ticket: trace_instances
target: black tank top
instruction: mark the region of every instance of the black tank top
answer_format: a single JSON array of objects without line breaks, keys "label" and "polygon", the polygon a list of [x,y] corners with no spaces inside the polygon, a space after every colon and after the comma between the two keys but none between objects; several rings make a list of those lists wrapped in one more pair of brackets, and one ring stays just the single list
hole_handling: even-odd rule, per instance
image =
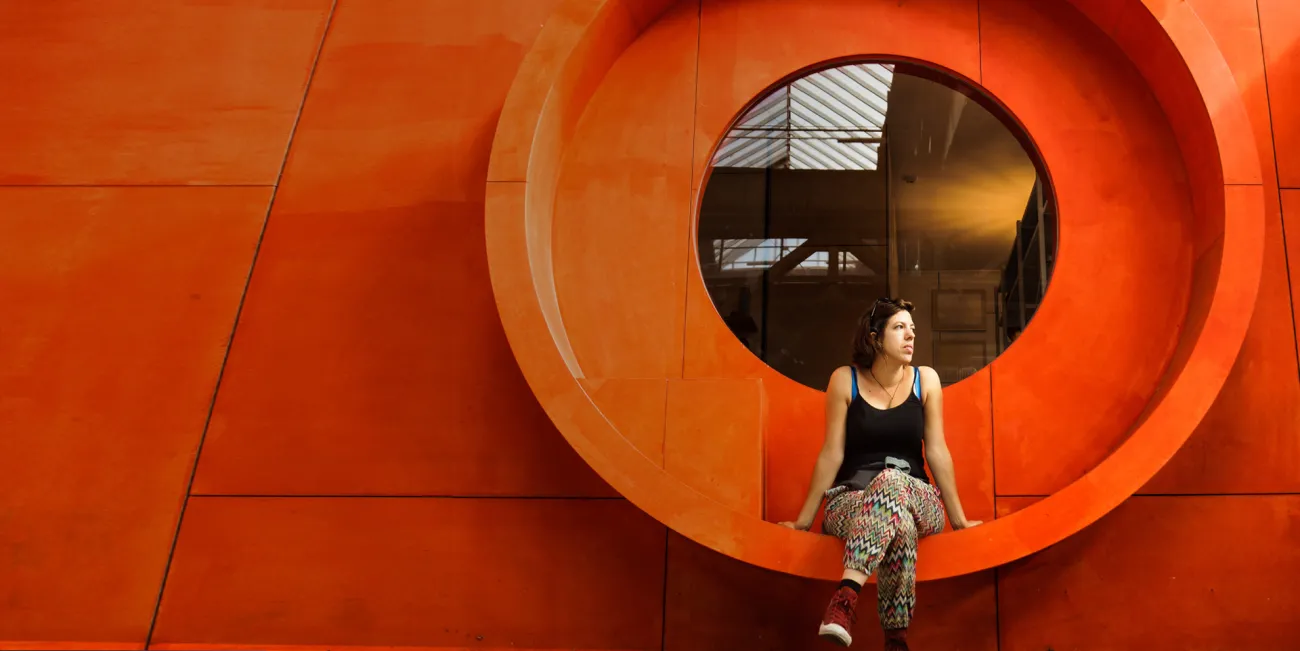
[{"label": "black tank top", "polygon": [[860,393],[856,367],[850,367],[852,378],[852,397],[846,414],[844,458],[835,480],[837,484],[850,478],[859,470],[870,464],[884,462],[887,457],[896,457],[907,461],[911,466],[909,474],[928,483],[930,479],[925,469],[923,448],[925,421],[924,406],[921,399],[919,372],[913,367],[912,389],[904,402],[890,409],[879,409],[867,403]]}]

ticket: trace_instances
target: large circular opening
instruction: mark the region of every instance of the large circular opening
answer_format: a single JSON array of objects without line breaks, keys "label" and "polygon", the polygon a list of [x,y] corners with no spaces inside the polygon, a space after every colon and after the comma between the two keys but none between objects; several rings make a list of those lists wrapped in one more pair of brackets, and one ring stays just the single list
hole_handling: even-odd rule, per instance
[{"label": "large circular opening", "polygon": [[827,66],[783,82],[756,100],[729,129],[714,154],[701,202],[698,224],[698,253],[706,287],[719,314],[743,345],[775,370],[805,385],[821,390],[833,370],[846,362],[854,328],[861,312],[880,296],[902,297],[914,303],[918,340],[913,363],[934,367],[946,385],[975,374],[1007,348],[1025,329],[1044,297],[1056,257],[1057,229],[1052,187],[1028,135],[1002,107],[963,81],[944,72],[911,63],[874,61]]},{"label": "large circular opening", "polygon": [[[697,140],[722,142],[735,110],[785,74],[872,51],[933,62],[968,79],[980,75],[1029,128],[1053,168],[1054,191],[1069,222],[1059,248],[1069,262],[1053,270],[1053,295],[1033,316],[1034,323],[995,365],[956,386],[944,408],[963,498],[982,496],[985,527],[924,539],[917,580],[945,578],[1005,564],[1065,539],[1112,510],[1152,478],[1201,422],[1225,382],[1239,349],[1258,290],[1264,237],[1265,195],[1247,111],[1235,88],[1229,69],[1195,13],[1180,3],[1161,21],[1137,1],[1068,4],[1025,1],[984,4],[995,13],[985,23],[971,10],[965,26],[940,3],[852,2],[746,3],[700,14],[698,6],[678,5],[627,47],[625,5],[605,3],[582,22],[548,21],[509,94],[493,144],[485,206],[488,261],[502,324],[528,385],[566,440],[616,491],[684,537],[743,562],[804,577],[838,580],[843,546],[830,537],[792,531],[761,519],[786,519],[797,511],[818,444],[806,427],[820,413],[818,393],[795,382],[772,381],[775,372],[741,349],[707,300],[686,228],[700,217],[685,204],[711,157],[695,157]],[[1136,310],[1169,340],[1111,338],[1090,324],[1123,318]],[[1135,363],[1119,382],[1087,361],[1100,342]],[[993,521],[995,498],[1019,495],[1047,497]],[[1115,6],[1127,12],[1121,33],[1096,30],[1089,18],[1113,19]],[[1062,429],[1069,446],[1042,444],[1044,426]],[[1176,57],[1183,57],[1191,74],[1169,74]],[[644,11],[671,10],[666,0],[647,0]],[[628,264],[628,242],[637,248],[636,265]],[[865,19],[887,28],[859,30]]]}]

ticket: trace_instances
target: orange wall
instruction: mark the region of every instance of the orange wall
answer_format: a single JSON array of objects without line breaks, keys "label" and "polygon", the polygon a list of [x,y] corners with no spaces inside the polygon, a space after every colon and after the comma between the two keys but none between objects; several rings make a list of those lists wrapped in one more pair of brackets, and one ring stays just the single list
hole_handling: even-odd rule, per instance
[{"label": "orange wall", "polygon": [[[556,0],[214,0],[186,3],[139,0],[0,0],[0,307],[0,646],[207,648],[239,645],[630,649],[809,649],[828,586],[751,568],[676,536],[617,496],[569,448],[530,395],[505,341],[487,275],[483,218],[488,153],[505,92]],[[1294,309],[1299,293],[1300,234],[1300,6],[1292,0],[1192,0],[1240,79],[1268,81],[1243,87],[1260,147],[1275,154],[1264,278],[1249,337],[1219,401],[1181,452],[1139,497],[1067,542],[997,571],[923,584],[915,636],[917,649],[1300,649],[1300,395]],[[994,494],[998,513],[1014,511],[1035,497]],[[871,648],[873,615],[864,607],[862,646]],[[1138,326],[1115,336],[1160,338]]]}]

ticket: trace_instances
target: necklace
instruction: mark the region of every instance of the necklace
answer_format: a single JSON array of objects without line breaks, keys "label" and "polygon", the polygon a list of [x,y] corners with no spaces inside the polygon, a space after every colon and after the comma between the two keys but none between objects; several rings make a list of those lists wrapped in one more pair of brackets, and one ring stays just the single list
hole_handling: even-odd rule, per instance
[{"label": "necklace", "polygon": [[[893,401],[899,387],[905,382],[901,379],[895,386],[892,392],[889,392],[889,398],[887,404],[887,410],[894,407]],[[873,379],[882,390],[883,393],[888,391],[874,374],[874,370],[869,368],[869,373]],[[907,376],[904,370],[904,378]]]}]

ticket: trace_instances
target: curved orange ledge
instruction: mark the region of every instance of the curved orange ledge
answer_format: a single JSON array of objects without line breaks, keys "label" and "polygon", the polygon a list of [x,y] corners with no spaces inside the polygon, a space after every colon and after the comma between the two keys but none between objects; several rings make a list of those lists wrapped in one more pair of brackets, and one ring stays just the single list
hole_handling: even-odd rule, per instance
[{"label": "curved orange ledge", "polygon": [[[486,231],[491,280],[505,331],[525,377],[552,421],[584,460],[631,502],[680,534],[731,557],[772,570],[823,579],[839,577],[841,546],[834,538],[789,530],[732,510],[690,488],[635,449],[604,416],[578,381],[583,374],[574,357],[558,309],[549,253],[550,223],[559,165],[584,106],[615,59],[673,0],[563,0],[525,59],[505,104],[493,146],[486,200]],[[1264,242],[1264,209],[1259,156],[1235,79],[1204,25],[1186,3],[1171,0],[1069,1],[1110,35],[1143,74],[1169,115],[1195,183],[1211,182],[1215,204],[1201,207],[1223,217],[1222,253],[1217,268],[1198,270],[1191,313],[1183,331],[1181,348],[1155,397],[1126,442],[1081,479],[1030,507],[975,529],[939,535],[923,541],[918,579],[926,580],[965,574],[1013,561],[1064,539],[1102,517],[1146,483],[1179,449],[1212,404],[1236,359],[1258,293]],[[1181,59],[1175,68],[1154,41],[1168,43]],[[1198,127],[1208,117],[1209,133]],[[1187,104],[1189,92],[1200,101]]]}]

